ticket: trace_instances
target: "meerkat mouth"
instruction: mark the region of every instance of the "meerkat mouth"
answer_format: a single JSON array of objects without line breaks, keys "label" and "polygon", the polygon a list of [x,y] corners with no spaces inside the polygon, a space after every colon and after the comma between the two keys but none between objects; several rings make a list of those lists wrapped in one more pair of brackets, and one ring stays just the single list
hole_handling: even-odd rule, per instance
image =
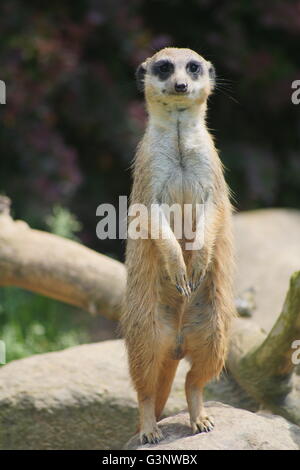
[{"label": "meerkat mouth", "polygon": [[183,91],[179,92],[173,91],[164,91],[162,92],[166,95],[170,95],[170,96],[179,98],[179,99],[190,96],[191,94],[191,92],[189,91]]}]

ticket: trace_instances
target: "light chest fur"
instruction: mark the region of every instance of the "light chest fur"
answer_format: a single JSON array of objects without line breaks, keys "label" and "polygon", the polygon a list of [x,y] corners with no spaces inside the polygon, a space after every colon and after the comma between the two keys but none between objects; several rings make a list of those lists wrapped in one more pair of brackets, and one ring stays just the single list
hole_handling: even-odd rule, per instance
[{"label": "light chest fur", "polygon": [[213,184],[213,164],[212,157],[213,147],[212,142],[203,122],[196,117],[192,117],[188,111],[176,111],[168,112],[167,117],[162,116],[161,119],[150,120],[145,138],[148,146],[151,183],[155,197],[158,203],[173,204],[200,204],[207,201],[208,194]]}]

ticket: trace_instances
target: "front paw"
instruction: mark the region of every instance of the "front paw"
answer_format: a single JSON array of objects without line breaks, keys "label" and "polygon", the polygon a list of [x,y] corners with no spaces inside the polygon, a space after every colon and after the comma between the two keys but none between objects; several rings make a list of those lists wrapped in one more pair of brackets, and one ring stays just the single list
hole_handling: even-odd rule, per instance
[{"label": "front paw", "polygon": [[191,290],[190,285],[188,281],[186,267],[184,262],[180,262],[180,261],[168,266],[168,271],[171,282],[175,285],[176,288],[180,294],[187,297],[191,295]]},{"label": "front paw", "polygon": [[176,288],[180,294],[185,296],[188,297],[191,295],[191,289],[190,284],[187,279],[187,276],[186,271],[177,271],[177,273],[175,273],[174,281]]},{"label": "front paw", "polygon": [[197,269],[196,268],[192,270],[192,272],[191,279],[189,285],[190,285],[190,289],[192,292],[196,291],[204,279],[206,274],[206,270],[205,268],[201,268]]}]

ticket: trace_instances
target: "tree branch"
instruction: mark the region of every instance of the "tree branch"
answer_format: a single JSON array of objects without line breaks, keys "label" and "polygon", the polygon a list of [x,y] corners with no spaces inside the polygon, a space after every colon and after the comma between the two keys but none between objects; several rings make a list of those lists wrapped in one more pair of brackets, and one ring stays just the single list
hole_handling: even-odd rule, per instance
[{"label": "tree branch", "polygon": [[292,359],[293,352],[292,343],[296,340],[300,340],[300,271],[293,274],[290,281],[290,285],[281,314],[268,336],[256,325],[252,321],[239,319],[235,322],[232,332],[228,358],[228,366],[233,376],[242,388],[272,411],[283,416],[300,425],[300,378],[294,373],[295,369]]},{"label": "tree branch", "polygon": [[126,270],[123,264],[104,255],[99,254],[75,242],[49,233],[31,229],[24,221],[14,221],[9,214],[9,205],[2,196],[0,203],[0,286],[18,286],[68,303],[82,308],[92,313],[99,313],[110,319],[117,320],[119,316],[126,285]]}]

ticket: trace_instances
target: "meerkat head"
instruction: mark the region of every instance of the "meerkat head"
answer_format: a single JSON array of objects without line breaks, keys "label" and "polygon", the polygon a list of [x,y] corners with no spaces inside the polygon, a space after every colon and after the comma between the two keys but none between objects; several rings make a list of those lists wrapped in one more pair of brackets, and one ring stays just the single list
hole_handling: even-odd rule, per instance
[{"label": "meerkat head", "polygon": [[161,50],[143,62],[138,68],[136,74],[139,89],[144,91],[147,102],[154,102],[163,104],[170,103],[187,105],[196,102],[200,103],[205,101],[212,91],[215,84],[215,70],[212,64],[194,51],[184,48],[166,48]]}]

